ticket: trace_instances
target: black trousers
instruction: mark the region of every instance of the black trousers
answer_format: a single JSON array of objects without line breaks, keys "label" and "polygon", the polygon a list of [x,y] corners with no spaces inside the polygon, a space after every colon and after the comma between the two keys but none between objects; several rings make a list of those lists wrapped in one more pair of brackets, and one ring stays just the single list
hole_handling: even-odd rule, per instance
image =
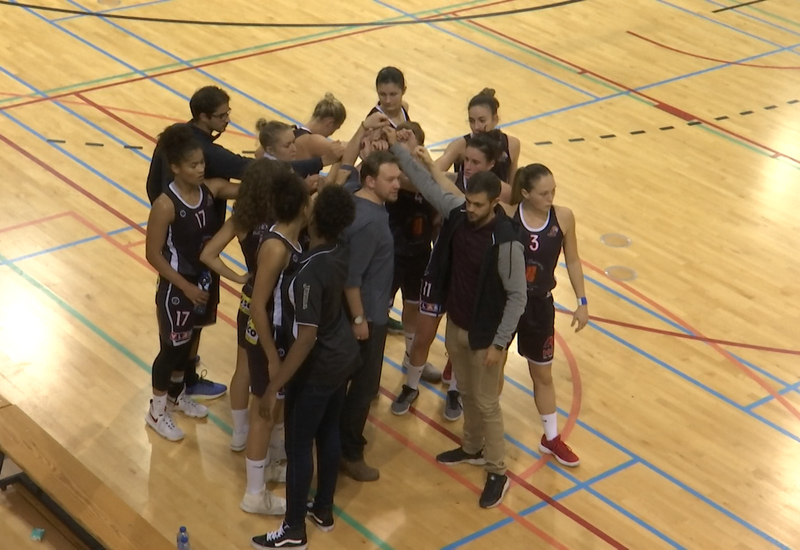
[{"label": "black trousers", "polygon": [[351,377],[348,388],[341,417],[341,424],[340,428],[342,455],[346,461],[357,461],[363,458],[364,451],[367,441],[362,434],[368,417],[371,404],[379,390],[387,331],[387,325],[370,325],[369,339],[360,342],[361,364]]},{"label": "black trousers", "polygon": [[305,526],[306,506],[314,470],[312,446],[316,442],[318,475],[315,502],[316,509],[332,508],[341,454],[339,426],[340,416],[346,393],[346,379],[337,383],[323,384],[307,383],[302,381],[290,383],[286,388],[285,407],[285,424],[287,464],[287,479],[286,488],[287,502],[286,523],[293,528]]}]

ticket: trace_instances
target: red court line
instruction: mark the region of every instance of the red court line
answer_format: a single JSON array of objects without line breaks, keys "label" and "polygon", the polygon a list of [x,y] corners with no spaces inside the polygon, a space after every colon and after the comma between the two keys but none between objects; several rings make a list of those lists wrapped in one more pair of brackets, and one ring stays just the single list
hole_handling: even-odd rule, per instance
[{"label": "red court line", "polygon": [[[557,330],[555,336],[556,341],[566,357],[572,376],[573,395],[570,410],[565,424],[561,432],[562,439],[567,440],[575,425],[579,416],[582,400],[582,384],[576,358],[567,343]],[[549,455],[542,455],[536,463],[519,474],[519,478],[526,479],[545,465],[549,459]]]},{"label": "red court line", "polygon": [[[144,112],[144,111],[106,105],[100,105],[110,111],[114,111],[163,120],[171,122],[186,122],[186,117],[182,118],[172,117],[157,113]],[[86,106],[85,101],[78,101],[66,99],[60,99],[59,103],[78,106]],[[241,137],[252,138],[252,135],[229,129],[224,133]],[[0,92],[1,96],[24,97],[29,97],[29,95],[23,94],[17,94],[6,92]],[[76,95],[81,92],[75,92]]]},{"label": "red court line", "polygon": [[[79,222],[123,252],[154,273],[158,273],[149,263],[146,259],[135,253],[115,239],[110,236],[81,215],[75,212],[69,213]],[[218,317],[236,329],[236,321],[225,314],[218,308]]]},{"label": "red court line", "polygon": [[686,51],[664,44],[643,36],[631,31],[626,31],[628,34],[659,47],[671,51],[687,56],[714,62],[724,64],[763,69],[792,70],[799,70],[800,66],[781,66],[754,64],[714,58]]},{"label": "red court line", "polygon": [[[796,418],[800,421],[800,413],[784,396],[780,394],[774,389],[761,377],[743,364],[726,350],[716,343],[708,340],[708,344],[716,351],[759,385],[768,392],[771,396],[777,400]],[[625,289],[638,298],[659,311],[694,334],[701,337],[706,338],[703,334],[688,323],[667,309],[626,283],[608,277],[602,269],[586,261],[581,261],[585,266],[621,287]]]},{"label": "red court line", "polygon": [[[559,502],[554,500],[548,495],[528,482],[519,475],[507,470],[507,475],[514,483],[547,503],[553,508],[615,548],[622,549],[627,548],[603,531]],[[461,439],[454,433],[441,424],[426,415],[414,407],[410,407],[411,413],[429,426],[455,443],[461,445]],[[380,393],[393,400],[398,396],[382,386],[379,389]],[[437,466],[444,467],[434,460],[435,458],[430,457]]]},{"label": "red court line", "polygon": [[[464,477],[454,468],[443,465],[438,463],[435,458],[419,447],[407,438],[389,426],[384,423],[373,415],[369,415],[368,419],[380,429],[391,436],[441,471],[447,474],[454,479],[477,495],[481,495],[482,489],[476,486]],[[567,550],[567,547],[550,535],[543,531],[527,520],[516,513],[505,505],[502,504],[497,508],[513,519],[513,520],[533,533],[553,547],[558,549]]]},{"label": "red court line", "polygon": [[140,136],[153,143],[157,143],[157,139],[151,136],[142,130],[132,124],[129,123],[114,113],[86,97],[80,93],[76,93],[75,96],[86,103],[134,132]]},{"label": "red court line", "polygon": [[[800,356],[800,350],[796,350],[772,347],[720,339],[703,337],[696,334],[689,334],[661,329],[617,320],[589,315],[589,319],[596,322],[614,325],[626,328],[673,337],[708,343],[712,343],[761,351]],[[573,311],[556,308],[557,313],[573,315]]]},{"label": "red court line", "polygon": [[9,226],[0,229],[0,233],[2,233],[19,229],[26,227],[40,224],[50,220],[57,219],[63,217],[70,216],[71,212],[68,211],[55,214]]},{"label": "red court line", "polygon": [[128,243],[124,245],[123,246],[127,248],[131,248],[142,245],[146,243],[146,240],[138,240],[140,241],[136,241]]},{"label": "red court line", "polygon": [[701,117],[680,109],[639,91],[633,89],[612,79],[541,49],[475,21],[469,19],[470,23],[491,33],[515,43],[528,49],[549,57],[574,68],[580,72],[594,76],[630,93],[646,99],[655,103],[654,107],[686,121],[698,120],[705,125],[767,151],[774,155],[781,156],[800,164],[799,160],[778,151],[772,148]]},{"label": "red court line", "polygon": [[[85,93],[153,79],[189,71],[278,52],[331,41],[393,27],[390,23],[383,26],[370,27],[338,35],[322,37],[304,42],[297,43],[257,52],[253,52],[229,58],[202,63],[129,79],[95,86],[74,91],[66,92],[50,96],[37,98],[23,102],[0,107],[1,111],[48,101],[51,101],[81,93]],[[484,8],[509,2],[514,0],[497,0],[497,1],[461,9],[431,15],[419,18],[423,20],[457,13],[474,9]]]}]

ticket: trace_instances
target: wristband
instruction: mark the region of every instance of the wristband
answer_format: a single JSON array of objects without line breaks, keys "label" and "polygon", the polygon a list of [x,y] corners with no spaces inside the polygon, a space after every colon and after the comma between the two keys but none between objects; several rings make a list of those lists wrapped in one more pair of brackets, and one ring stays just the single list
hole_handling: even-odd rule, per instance
[{"label": "wristband", "polygon": [[586,297],[580,297],[582,298],[578,298],[578,306],[584,306],[588,305],[588,302]]}]

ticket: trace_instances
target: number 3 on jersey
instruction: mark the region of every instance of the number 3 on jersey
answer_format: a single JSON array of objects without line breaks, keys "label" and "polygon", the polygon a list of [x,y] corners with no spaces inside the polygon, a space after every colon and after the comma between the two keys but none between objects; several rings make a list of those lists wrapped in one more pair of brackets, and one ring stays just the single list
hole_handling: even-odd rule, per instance
[{"label": "number 3 on jersey", "polygon": [[531,251],[537,251],[539,248],[538,234],[534,234],[530,235],[530,242],[529,247]]}]

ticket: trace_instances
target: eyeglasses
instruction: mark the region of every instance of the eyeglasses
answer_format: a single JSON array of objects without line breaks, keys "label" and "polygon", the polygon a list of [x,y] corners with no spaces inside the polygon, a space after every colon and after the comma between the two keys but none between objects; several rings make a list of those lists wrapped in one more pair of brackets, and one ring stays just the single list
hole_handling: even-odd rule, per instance
[{"label": "eyeglasses", "polygon": [[222,120],[230,118],[231,109],[230,111],[230,109],[225,112],[211,115],[211,118],[215,118],[222,119]]}]

